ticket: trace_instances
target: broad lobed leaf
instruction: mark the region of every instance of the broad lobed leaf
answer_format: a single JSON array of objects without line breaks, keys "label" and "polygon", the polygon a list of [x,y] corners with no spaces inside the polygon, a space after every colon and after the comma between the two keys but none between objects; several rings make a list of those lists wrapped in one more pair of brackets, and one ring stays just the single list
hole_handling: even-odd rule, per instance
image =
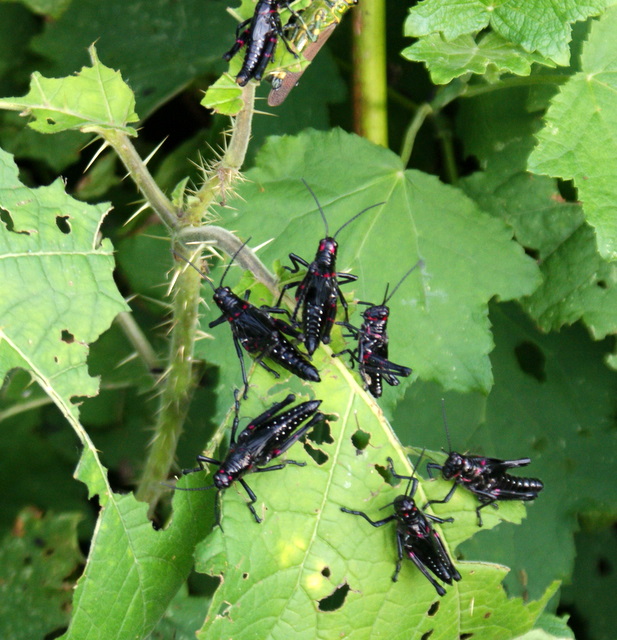
[{"label": "broad lobed leaf", "polygon": [[[292,632],[296,638],[331,638],[335,631],[351,638],[383,637],[418,639],[433,629],[437,637],[450,638],[446,630],[457,629],[457,633],[473,633],[482,628],[485,639],[513,637],[531,628],[554,589],[554,585],[540,601],[524,606],[521,600],[508,600],[499,585],[508,569],[480,562],[457,563],[463,579],[451,587],[442,599],[409,560],[404,562],[398,583],[391,582],[396,554],[394,523],[377,529],[353,515],[341,513],[340,506],[364,510],[375,520],[391,513],[389,503],[407,488],[404,482],[392,488],[378,472],[386,466],[386,456],[393,456],[399,474],[412,471],[378,405],[360,389],[340,360],[332,360],[324,348],[314,357],[323,381],[313,389],[329,419],[330,438],[311,444],[323,453],[326,459],[319,465],[297,444],[286,454],[288,458],[308,463],[303,469],[293,466],[269,473],[248,475],[245,479],[258,497],[256,508],[265,521],[256,525],[246,506],[246,494],[237,485],[222,494],[222,532],[217,528],[197,549],[197,569],[223,578],[199,638],[284,638]],[[454,545],[477,532],[474,498],[463,492],[450,508],[457,521],[437,527],[454,552]],[[255,396],[265,407],[285,393],[282,389],[272,396],[264,390],[272,387],[270,375],[258,369],[252,381],[251,399],[243,405],[242,415],[257,415]],[[443,483],[422,483],[415,497],[423,505],[429,496],[443,495]],[[370,435],[368,446],[359,452],[351,440],[359,428]],[[341,599],[331,610],[326,610],[327,598],[338,591]],[[210,481],[205,477],[191,481],[189,486],[206,486]],[[487,529],[499,522],[495,514],[488,515]],[[499,519],[507,516],[507,509],[497,512]],[[180,505],[184,494],[175,499]],[[432,604],[438,602],[428,616]]]},{"label": "broad lobed leaf", "polygon": [[613,261],[617,256],[617,229],[615,177],[617,173],[617,105],[615,72],[617,68],[617,45],[612,35],[617,27],[617,7],[606,12],[592,27],[581,60],[581,71],[573,76],[554,99],[545,119],[545,126],[538,134],[538,145],[529,158],[529,167],[531,171],[574,181],[588,221],[595,228],[600,255]]},{"label": "broad lobed leaf", "polygon": [[482,74],[490,74],[491,78],[496,79],[502,74],[509,73],[529,76],[533,62],[551,66],[555,66],[551,61],[536,53],[529,53],[495,33],[489,33],[476,40],[471,34],[465,34],[448,41],[440,34],[431,34],[422,38],[402,51],[402,55],[409,60],[425,62],[435,84],[446,84],[452,80],[467,73]]},{"label": "broad lobed leaf", "polygon": [[[487,357],[492,345],[485,307],[492,296],[508,299],[531,293],[540,282],[537,267],[512,240],[510,228],[479,210],[462,192],[418,171],[404,171],[398,155],[342,131],[327,133],[308,131],[295,138],[271,139],[258,156],[257,167],[247,173],[250,181],[238,190],[244,201],[240,215],[221,211],[225,224],[239,230],[241,238],[251,237],[252,247],[270,241],[259,254],[266,265],[283,260],[290,250],[311,261],[319,240],[326,234],[314,200],[300,180],[304,178],[319,198],[332,232],[364,208],[384,202],[363,214],[340,233],[337,270],[350,270],[359,276],[358,282],[346,286],[346,297],[380,303],[387,283],[393,285],[421,258],[425,265],[409,277],[391,301],[390,352],[392,360],[412,367],[420,378],[437,380],[448,388],[489,390],[492,378]],[[359,326],[358,311],[351,322]],[[206,320],[217,317],[214,309]],[[398,388],[399,395],[410,379]],[[394,394],[384,401],[393,402]]]},{"label": "broad lobed leaf", "polygon": [[560,65],[567,65],[569,60],[569,44],[571,37],[571,23],[599,15],[605,8],[614,4],[616,0],[589,0],[582,5],[574,0],[527,0],[523,3],[512,0],[496,3],[485,0],[424,0],[411,8],[405,24],[405,36],[419,37],[441,32],[448,41],[462,35],[475,33],[489,26],[499,35],[528,52],[536,52]]}]

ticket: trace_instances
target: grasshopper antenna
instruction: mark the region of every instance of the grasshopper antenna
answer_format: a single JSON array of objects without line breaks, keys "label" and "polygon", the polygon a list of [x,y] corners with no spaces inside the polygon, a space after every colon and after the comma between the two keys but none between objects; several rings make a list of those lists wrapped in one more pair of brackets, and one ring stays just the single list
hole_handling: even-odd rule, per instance
[{"label": "grasshopper antenna", "polygon": [[418,267],[423,268],[424,266],[424,261],[420,258],[416,264],[415,264],[406,272],[392,291],[388,297],[388,293],[389,283],[387,284],[382,305],[386,305],[387,302],[391,299],[402,284],[409,275]]},{"label": "grasshopper antenna", "polygon": [[319,211],[324,222],[325,227],[326,231],[326,236],[329,236],[329,228],[327,220],[324,212],[315,193],[308,184],[304,178],[301,179],[303,183],[312,196],[316,203]]}]

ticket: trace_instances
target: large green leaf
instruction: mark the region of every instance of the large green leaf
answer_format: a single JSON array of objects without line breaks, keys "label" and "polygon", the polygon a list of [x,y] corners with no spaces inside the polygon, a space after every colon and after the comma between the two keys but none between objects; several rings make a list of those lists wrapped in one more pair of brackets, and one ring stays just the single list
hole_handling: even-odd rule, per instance
[{"label": "large green leaf", "polygon": [[17,168],[9,155],[0,150],[0,205],[5,210],[0,227],[0,316],[2,320],[0,331],[0,380],[13,366],[27,369],[54,400],[63,402],[76,417],[79,407],[71,401],[77,396],[95,395],[99,383],[88,375],[86,364],[87,344],[95,340],[109,325],[114,316],[126,307],[112,279],[113,257],[111,242],[97,238],[102,218],[109,208],[105,205],[92,206],[76,201],[65,194],[63,181],[59,180],[46,187],[32,189],[19,182]]},{"label": "large green leaf", "polygon": [[567,65],[569,58],[568,44],[571,38],[571,23],[599,14],[607,7],[613,4],[615,0],[590,0],[582,4],[573,0],[527,0],[523,3],[513,0],[496,3],[485,0],[424,0],[411,8],[405,26],[405,35],[416,38],[441,31],[448,41],[465,34],[478,32],[490,25],[495,32],[529,52],[536,51],[560,65]]},{"label": "large green leaf", "polygon": [[[304,178],[315,191],[325,211],[331,233],[364,208],[381,202],[341,232],[337,269],[354,271],[359,277],[358,283],[346,286],[347,293],[365,301],[381,302],[387,282],[393,285],[421,258],[425,265],[409,277],[391,301],[390,335],[392,360],[412,367],[421,378],[438,380],[448,388],[489,390],[492,381],[487,354],[492,348],[486,304],[493,295],[507,300],[532,292],[539,282],[537,267],[511,239],[511,229],[479,210],[462,192],[418,171],[405,171],[398,156],[363,139],[338,131],[323,133],[308,131],[295,138],[271,139],[258,156],[257,167],[247,173],[249,181],[238,190],[244,200],[237,215],[220,211],[227,225],[236,228],[244,238],[252,237],[251,246],[272,240],[259,254],[266,265],[284,259],[289,250],[311,260],[325,230],[313,199],[300,180]],[[389,389],[384,396],[385,407],[397,396]],[[216,318],[214,309],[206,319]],[[359,324],[358,314],[351,321]],[[400,394],[408,380],[398,388]]]},{"label": "large green leaf", "polygon": [[94,131],[109,129],[122,131],[130,135],[136,135],[136,131],[127,124],[138,121],[138,117],[134,110],[135,103],[133,94],[128,86],[123,81],[120,73],[105,66],[98,61],[95,48],[91,46],[90,53],[92,66],[83,68],[78,75],[60,79],[46,78],[37,72],[33,73],[30,92],[22,98],[12,98],[0,99],[0,108],[22,111],[22,115],[30,115],[33,119],[28,123],[32,128],[42,133],[55,133],[69,130]]},{"label": "large green leaf", "polygon": [[530,156],[529,165],[531,171],[574,181],[588,221],[595,228],[599,251],[604,258],[613,259],[617,258],[617,218],[615,204],[617,193],[615,185],[617,173],[617,107],[615,71],[617,67],[617,45],[612,35],[617,27],[617,9],[611,9],[591,27],[588,43],[584,47],[581,63],[581,71],[572,77],[555,98],[547,114],[545,126],[538,134],[539,145]]},{"label": "large green leaf", "polygon": [[[319,464],[297,444],[286,457],[307,463],[303,469],[292,465],[271,473],[248,475],[246,479],[258,498],[256,509],[264,522],[256,525],[246,506],[247,499],[241,487],[228,489],[222,496],[222,524],[224,532],[217,528],[197,549],[198,570],[224,576],[199,637],[208,638],[288,638],[291,628],[295,638],[330,638],[335,631],[351,638],[383,637],[417,639],[432,630],[436,638],[449,638],[453,627],[461,634],[482,632],[482,638],[512,638],[531,628],[554,588],[539,601],[524,606],[521,600],[508,600],[500,587],[506,568],[479,562],[457,563],[463,579],[451,587],[443,600],[410,561],[405,561],[397,583],[392,582],[396,552],[394,524],[375,529],[358,517],[340,512],[341,506],[365,510],[373,519],[383,518],[390,511],[379,511],[405,490],[405,482],[394,488],[385,482],[379,470],[386,466],[386,456],[393,456],[399,473],[410,473],[410,466],[376,402],[362,391],[344,365],[319,349],[314,360],[323,378],[314,393],[323,401],[320,409],[329,415],[329,435],[309,444],[323,453]],[[452,550],[463,540],[476,532],[475,501],[462,493],[450,508],[456,523],[437,526]],[[286,392],[282,389],[271,395],[264,390],[273,386],[269,374],[258,368],[253,376],[251,397],[242,405],[242,415],[256,415]],[[416,495],[419,504],[444,493],[441,483],[422,483]],[[520,504],[487,516],[489,529],[502,518],[521,518]],[[360,429],[370,436],[367,447],[358,451],[353,436]],[[188,487],[207,486],[211,481],[203,475],[199,480],[191,479]],[[186,494],[180,494],[174,504],[181,504]]]}]

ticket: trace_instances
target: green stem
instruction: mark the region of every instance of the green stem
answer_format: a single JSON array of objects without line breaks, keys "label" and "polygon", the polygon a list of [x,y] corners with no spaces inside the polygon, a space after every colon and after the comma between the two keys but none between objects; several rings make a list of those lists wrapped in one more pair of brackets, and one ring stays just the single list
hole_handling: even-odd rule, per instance
[{"label": "green stem", "polygon": [[192,269],[182,269],[178,275],[173,306],[173,324],[170,349],[169,366],[164,381],[158,418],[154,431],[154,435],[136,494],[137,499],[148,502],[153,510],[162,492],[161,481],[167,477],[173,464],[177,445],[190,403],[195,384],[195,376],[193,370],[193,357],[195,337],[198,325],[198,312],[202,282],[199,274]]},{"label": "green stem", "polygon": [[171,230],[178,229],[178,213],[170,201],[161,190],[156,183],[127,135],[118,131],[102,129],[96,132],[113,148],[120,158],[140,191],[165,225]]},{"label": "green stem", "polygon": [[[163,384],[160,407],[152,441],[136,495],[137,499],[149,502],[151,513],[162,492],[161,481],[167,477],[173,464],[178,440],[180,436],[196,381],[193,369],[194,346],[197,332],[201,287],[201,276],[196,270],[183,268],[179,272],[175,287],[169,366]],[[250,138],[255,87],[251,82],[244,90],[244,108],[235,119],[230,142],[224,155],[207,173],[207,179],[190,203],[186,212],[179,220],[172,238],[172,244],[178,241],[214,244],[232,255],[241,247],[242,242],[225,229],[209,225],[197,227],[215,198],[225,198],[225,191],[238,176],[245,157]],[[274,283],[274,279],[249,249],[245,248],[237,259],[240,264]]]},{"label": "green stem", "polygon": [[452,132],[449,123],[441,114],[437,114],[433,119],[436,131],[436,135],[440,143],[441,147],[444,166],[444,170],[447,180],[451,184],[456,184],[458,181],[458,167],[454,152]]},{"label": "green stem", "polygon": [[384,146],[388,146],[387,109],[386,50],[385,29],[385,0],[362,0],[353,11],[353,26],[354,78],[353,82],[355,131],[375,143]]},{"label": "green stem", "polygon": [[427,103],[423,103],[417,110],[412,120],[405,133],[400,155],[404,167],[408,166],[416,136],[418,132],[425,120],[433,111],[431,105]]},{"label": "green stem", "polygon": [[240,171],[245,159],[251,135],[256,83],[250,82],[244,87],[243,94],[244,107],[233,120],[231,138],[223,155],[206,173],[206,180],[191,201],[188,210],[187,222],[193,225],[199,224],[203,219],[209,207],[215,202],[225,203],[228,192],[239,175]]},{"label": "green stem", "polygon": [[[178,240],[185,244],[212,244],[223,250],[230,256],[234,256],[243,244],[239,238],[224,228],[211,225],[206,225],[199,227],[192,227],[182,230],[178,235]],[[263,264],[249,247],[245,246],[235,257],[236,262],[244,269],[252,272],[255,277],[269,288],[274,294],[278,295],[277,280]]]}]

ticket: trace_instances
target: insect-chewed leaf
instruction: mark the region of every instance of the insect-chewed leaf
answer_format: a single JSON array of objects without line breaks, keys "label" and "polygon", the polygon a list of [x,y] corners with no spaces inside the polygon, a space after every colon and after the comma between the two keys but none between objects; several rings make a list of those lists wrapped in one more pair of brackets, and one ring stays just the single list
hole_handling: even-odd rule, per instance
[{"label": "insect-chewed leaf", "polygon": [[45,78],[37,72],[33,73],[30,92],[22,98],[6,98],[0,100],[0,108],[22,111],[22,115],[33,116],[28,125],[41,133],[55,133],[68,130],[97,131],[104,129],[115,129],[131,135],[136,135],[135,129],[127,125],[140,119],[134,111],[135,103],[134,95],[119,73],[105,66],[99,62],[94,45],[90,49],[92,67],[85,67],[76,75],[61,79]]},{"label": "insect-chewed leaf", "polygon": [[[322,376],[322,383],[313,386],[316,396],[323,400],[320,410],[329,415],[328,434],[309,444],[323,454],[317,461],[297,444],[287,452],[286,457],[308,463],[304,468],[290,467],[270,473],[245,476],[258,498],[256,510],[264,519],[260,526],[252,521],[245,506],[246,497],[242,491],[227,490],[223,503],[223,532],[217,529],[197,549],[198,570],[225,576],[212,601],[211,612],[199,635],[204,638],[281,637],[288,629],[288,619],[301,620],[294,628],[299,637],[328,638],[332,628],[356,637],[369,638],[378,619],[381,633],[395,638],[402,628],[410,631],[406,637],[417,640],[433,628],[459,628],[463,634],[486,624],[485,611],[490,610],[498,628],[511,630],[511,638],[531,627],[554,588],[541,600],[525,607],[521,600],[508,600],[499,585],[507,570],[501,566],[472,562],[456,563],[464,579],[449,589],[436,611],[426,614],[437,597],[433,588],[410,561],[405,561],[397,584],[391,581],[396,555],[394,525],[374,529],[362,520],[340,513],[340,506],[361,509],[380,519],[389,512],[378,511],[406,488],[400,485],[394,488],[385,482],[377,466],[385,468],[387,455],[394,455],[399,471],[411,472],[408,462],[381,411],[339,360],[332,360],[319,348],[313,359]],[[447,543],[452,535],[468,537],[477,531],[472,506],[469,521],[435,526]],[[322,611],[333,592],[341,597],[334,611]],[[259,371],[251,389],[254,397],[267,378]],[[356,448],[358,428],[365,432],[363,450]],[[421,484],[416,496],[419,503],[428,499]],[[480,584],[495,585],[485,596]],[[496,632],[485,637],[497,638]]]},{"label": "insect-chewed leaf", "polygon": [[11,222],[0,224],[0,381],[12,367],[20,367],[29,371],[55,402],[62,400],[74,416],[78,414],[78,405],[71,403],[71,397],[96,395],[99,381],[89,376],[86,364],[88,345],[108,328],[115,315],[127,307],[112,278],[114,262],[111,242],[97,238],[100,225],[107,210],[106,205],[89,205],[73,199],[66,194],[61,180],[37,189],[26,187],[18,180],[18,170],[10,155],[0,150],[0,170],[3,176],[0,191],[0,205]]}]

